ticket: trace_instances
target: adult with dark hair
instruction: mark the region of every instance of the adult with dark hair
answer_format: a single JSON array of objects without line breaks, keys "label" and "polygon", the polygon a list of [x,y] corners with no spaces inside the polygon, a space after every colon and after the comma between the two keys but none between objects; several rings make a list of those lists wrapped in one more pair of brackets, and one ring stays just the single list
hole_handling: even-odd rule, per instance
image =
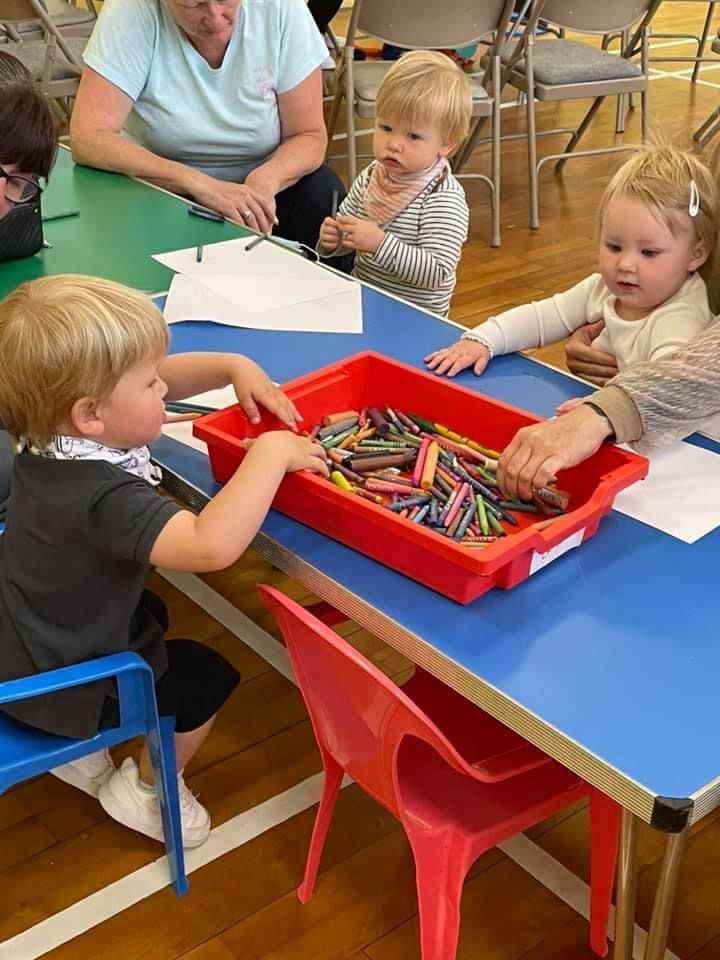
[{"label": "adult with dark hair", "polygon": [[[56,153],[56,126],[49,102],[35,86],[29,73],[22,63],[4,51],[0,51],[0,241],[2,237],[2,218],[20,205],[35,200],[40,190],[40,178],[48,178]],[[4,522],[14,455],[14,445],[6,431],[0,428],[0,523]]]},{"label": "adult with dark hair", "polygon": [[0,219],[17,205],[34,200],[40,191],[40,179],[48,177],[54,161],[57,147],[57,129],[49,102],[33,82],[25,67],[18,60],[0,50]]},{"label": "adult with dark hair", "polygon": [[322,107],[321,65],[328,53],[303,0],[107,0],[83,57],[86,63],[71,122],[71,144],[76,162],[144,178],[265,233],[275,230],[280,236],[315,245],[322,220],[331,208],[334,189],[344,194],[341,181],[323,162],[327,140]]}]

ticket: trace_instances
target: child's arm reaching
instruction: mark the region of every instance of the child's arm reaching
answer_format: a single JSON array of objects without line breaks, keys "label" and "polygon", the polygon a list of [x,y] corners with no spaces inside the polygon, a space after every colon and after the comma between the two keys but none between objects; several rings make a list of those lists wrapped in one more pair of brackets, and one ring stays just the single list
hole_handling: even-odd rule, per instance
[{"label": "child's arm reaching", "polygon": [[302,418],[292,402],[274,385],[262,369],[249,358],[235,354],[203,353],[172,354],[163,358],[158,369],[159,376],[168,384],[167,401],[176,400],[233,384],[239,402],[252,423],[259,423],[260,416],[258,406],[262,406],[294,430]]},{"label": "child's arm reaching", "polygon": [[171,569],[204,572],[222,569],[234,563],[248,546],[261,526],[285,473],[305,469],[328,476],[324,450],[320,444],[285,431],[272,431],[263,434],[249,446],[248,452],[232,478],[198,515],[184,510],[173,515],[156,538],[149,557],[151,564]]},{"label": "child's arm reaching", "polygon": [[598,275],[592,275],[566,291],[543,300],[512,308],[464,333],[458,344],[430,353],[424,360],[435,373],[451,376],[472,365],[476,374],[481,374],[492,357],[545,345],[563,339],[588,321],[588,304],[598,281]]},{"label": "child's arm reaching", "polygon": [[476,340],[468,339],[462,339],[449,347],[435,351],[423,358],[428,367],[438,375],[446,375],[451,378],[468,367],[472,367],[474,375],[480,376],[491,359],[490,350],[482,343]]}]

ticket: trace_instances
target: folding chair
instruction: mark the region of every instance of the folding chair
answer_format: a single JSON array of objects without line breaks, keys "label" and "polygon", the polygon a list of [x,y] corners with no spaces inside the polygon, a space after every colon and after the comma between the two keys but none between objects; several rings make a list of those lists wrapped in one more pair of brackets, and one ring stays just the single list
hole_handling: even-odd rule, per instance
[{"label": "folding chair", "polygon": [[492,209],[491,246],[500,246],[499,204],[500,200],[500,113],[497,93],[500,70],[500,46],[513,10],[513,0],[478,0],[474,3],[443,5],[434,0],[355,0],[349,25],[328,128],[330,143],[334,133],[343,99],[346,105],[349,181],[354,180],[357,172],[357,157],[355,139],[355,111],[362,118],[374,118],[378,88],[392,63],[381,61],[354,61],[355,40],[359,32],[373,36],[386,43],[408,49],[453,49],[471,45],[492,33],[495,37],[489,51],[489,66],[482,81],[473,75],[468,77],[473,93],[473,118],[492,117],[492,168],[490,177],[479,174],[466,175],[483,181],[490,189]]},{"label": "folding chair", "polygon": [[[720,130],[720,106],[713,111],[693,134],[693,139],[702,149]],[[720,28],[718,33],[712,42],[711,49],[713,53],[720,54]]]},{"label": "folding chair", "polygon": [[[76,96],[83,67],[82,56],[89,36],[65,36],[49,14],[41,0],[0,0],[0,22],[14,33],[4,48],[24,65],[47,96],[60,101]],[[39,39],[35,39],[33,34],[17,32],[20,25],[33,26],[37,28]],[[69,116],[69,106],[64,106],[65,112]]]},{"label": "folding chair", "polygon": [[100,731],[90,740],[76,740],[47,734],[17,722],[0,711],[0,796],[11,786],[87,755],[140,735],[146,736],[159,800],[172,888],[178,896],[187,893],[188,883],[185,873],[173,734],[175,721],[171,718],[158,718],[152,669],[141,657],[133,653],[121,653],[25,678],[0,683],[0,704],[7,704],[113,676],[117,683],[120,711],[120,727]]},{"label": "folding chair", "polygon": [[[80,36],[89,37],[93,30],[97,19],[97,13],[90,1],[86,10],[66,0],[40,0],[42,6],[59,31],[65,36]],[[42,38],[42,28],[34,18],[27,20],[21,20],[15,24],[2,22],[0,17],[0,34],[4,31],[10,39],[16,41]]]},{"label": "folding chair", "polygon": [[[543,164],[557,159],[556,171],[560,172],[568,159],[623,151],[636,148],[631,144],[579,151],[576,147],[606,96],[640,93],[642,102],[642,141],[646,140],[648,121],[648,47],[649,25],[662,0],[575,0],[571,4],[564,0],[534,0],[529,23],[521,38],[507,45],[502,56],[503,80],[526,95],[528,160],[531,228],[539,227],[538,198],[538,176]],[[535,102],[591,98],[593,103],[576,130],[556,129],[536,134]],[[620,55],[584,42],[562,38],[536,41],[534,26],[542,14],[542,19],[561,29],[605,36],[633,32]],[[548,155],[537,161],[537,135],[572,134],[563,153]],[[635,64],[631,58],[639,48],[642,65]]]},{"label": "folding chair", "polygon": [[344,773],[402,822],[415,858],[422,960],[454,960],[458,942],[461,897],[465,877],[473,862],[488,849],[589,794],[592,826],[590,947],[602,957],[607,953],[607,928],[618,842],[619,810],[616,804],[420,668],[401,689],[336,633],[278,590],[262,584],[257,588],[267,607],[273,611],[284,638],[293,669],[309,713],[323,763],[324,781],[299,898],[304,904],[312,897],[323,847]]}]

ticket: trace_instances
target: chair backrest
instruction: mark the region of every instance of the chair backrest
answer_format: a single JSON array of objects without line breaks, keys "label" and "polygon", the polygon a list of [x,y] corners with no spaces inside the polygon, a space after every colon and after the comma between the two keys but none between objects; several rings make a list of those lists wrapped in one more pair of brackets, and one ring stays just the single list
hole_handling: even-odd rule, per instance
[{"label": "chair backrest", "polygon": [[540,0],[540,17],[560,27],[583,32],[604,34],[623,30],[631,26],[659,5],[658,0],[548,0],[544,3]]},{"label": "chair backrest", "polygon": [[362,788],[395,814],[400,816],[399,787],[397,773],[398,752],[404,738],[410,735],[429,745],[456,771],[467,773],[467,766],[441,732],[396,685],[341,637],[288,597],[271,587],[259,584],[258,592],[274,614],[284,637],[295,675],[307,707],[321,752],[329,754]]},{"label": "chair backrest", "polygon": [[54,57],[54,44],[58,47],[70,65],[77,69],[79,75],[84,67],[82,62],[67,44],[65,39],[48,13],[47,8],[41,0],[0,0],[0,22],[5,22],[9,29],[12,22],[29,21],[37,21],[43,32]]},{"label": "chair backrest", "polygon": [[513,0],[452,0],[444,4],[431,0],[355,0],[348,36],[354,36],[354,28],[394,45],[412,49],[451,49],[469,44],[499,29],[503,32],[513,8]]}]

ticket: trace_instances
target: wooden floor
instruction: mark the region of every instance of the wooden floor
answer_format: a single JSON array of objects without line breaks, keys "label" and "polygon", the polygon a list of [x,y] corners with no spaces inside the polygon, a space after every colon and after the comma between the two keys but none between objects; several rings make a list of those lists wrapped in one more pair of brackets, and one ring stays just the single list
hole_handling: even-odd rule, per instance
[{"label": "wooden floor", "polygon": [[[293,892],[301,876],[314,810],[291,789],[320,770],[304,706],[293,684],[232,633],[156,575],[151,585],[168,600],[175,634],[203,639],[237,663],[244,680],[188,774],[190,785],[240,845],[192,873],[190,896],[179,901],[165,888],[144,898],[138,891],[160,847],[108,820],[94,801],[48,776],[18,787],[0,799],[0,937],[1,960],[21,960],[46,954],[54,960],[403,960],[418,957],[416,912],[411,857],[402,833],[393,820],[352,786],[342,792],[313,903],[301,908]],[[525,146],[519,141],[504,148],[503,245],[498,251],[487,247],[488,205],[481,185],[468,185],[473,217],[452,311],[453,319],[471,325],[501,308],[569,286],[593,269],[593,216],[597,199],[618,157],[571,161],[560,181],[545,169],[541,195],[541,230],[527,230]],[[464,960],[587,960],[586,923],[577,913],[498,850],[477,862],[465,887],[460,958]],[[712,815],[693,830],[670,937],[670,946],[681,958],[720,960],[720,817]],[[653,130],[686,145],[691,130],[716,106],[720,93],[720,70],[706,69],[703,82],[691,88],[686,76],[661,75],[651,83]],[[235,568],[204,579],[252,620],[277,636],[254,591],[256,582],[272,582],[304,602],[310,596],[251,552]],[[528,835],[541,849],[587,880],[587,811],[580,809],[551,819]],[[646,928],[662,849],[659,836],[641,831],[638,921]],[[393,678],[403,679],[411,667],[400,655],[350,623],[342,631]],[[701,24],[705,3],[667,3],[658,24],[677,29]],[[541,125],[563,125],[580,115],[577,105],[541,107]],[[605,105],[591,140],[598,145],[611,141],[614,104]],[[506,131],[518,128],[513,108],[503,111]],[[627,137],[637,138],[639,120],[631,115]],[[471,162],[469,170],[484,169],[482,153]],[[121,879],[134,871],[141,871],[125,885]],[[95,894],[80,910],[69,909]],[[92,926],[98,916],[110,918]]]}]

